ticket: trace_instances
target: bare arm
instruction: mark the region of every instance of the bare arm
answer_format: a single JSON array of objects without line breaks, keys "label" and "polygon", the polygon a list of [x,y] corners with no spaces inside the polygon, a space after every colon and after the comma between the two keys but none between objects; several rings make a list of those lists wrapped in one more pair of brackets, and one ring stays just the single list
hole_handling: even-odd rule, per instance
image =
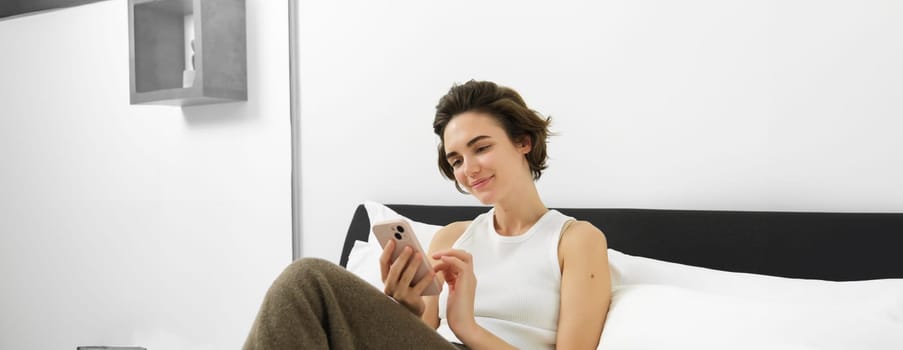
[{"label": "bare arm", "polygon": [[611,285],[607,251],[607,242],[604,235],[598,228],[587,222],[580,221],[572,224],[563,232],[559,245],[559,260],[562,272],[560,306],[557,339],[557,348],[566,349],[595,349],[598,345],[610,303],[611,293]]},{"label": "bare arm", "polygon": [[[471,349],[477,350],[484,349],[516,349],[474,322],[473,311],[473,291],[476,281],[473,275],[472,266],[473,262],[469,254],[461,250],[451,249],[454,243],[464,232],[470,224],[470,221],[453,223],[438,231],[431,242],[429,250],[430,261],[441,280],[445,282],[444,288],[449,288],[449,325],[461,341]],[[438,296],[428,296],[424,297],[425,310],[421,318],[423,322],[435,329],[439,326],[440,320],[438,316]]]},{"label": "bare arm", "polygon": [[442,272],[448,289],[447,319],[450,328],[455,334],[468,348],[476,350],[487,349],[517,349],[512,346],[476,323],[474,313],[474,307],[475,291],[477,283],[473,270],[473,256],[465,251],[457,249],[446,249],[435,253],[432,257],[442,260],[434,266],[434,270]]},{"label": "bare arm", "polygon": [[[431,257],[435,252],[451,248],[454,243],[463,233],[469,225],[470,221],[463,222],[456,222],[448,225],[439,230],[434,236],[428,249],[428,255],[430,263],[434,266],[441,261]],[[438,315],[438,296],[424,296],[423,299],[425,306],[425,310],[421,317],[422,321],[436,330],[440,321]],[[444,282],[444,278],[440,272],[439,275],[440,280]]]}]

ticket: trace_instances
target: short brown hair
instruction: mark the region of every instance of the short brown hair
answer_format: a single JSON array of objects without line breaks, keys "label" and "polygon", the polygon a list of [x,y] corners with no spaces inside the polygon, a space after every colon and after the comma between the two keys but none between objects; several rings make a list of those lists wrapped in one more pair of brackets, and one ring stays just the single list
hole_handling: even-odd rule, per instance
[{"label": "short brown hair", "polygon": [[510,139],[514,142],[518,142],[525,137],[529,137],[531,144],[531,150],[525,156],[528,162],[534,181],[540,178],[543,170],[547,168],[546,161],[547,157],[546,144],[550,133],[548,129],[552,117],[545,117],[527,107],[523,99],[515,90],[487,81],[479,81],[471,80],[463,84],[456,84],[452,86],[447,94],[441,97],[437,106],[433,125],[435,134],[439,136],[440,140],[438,147],[438,165],[441,172],[445,177],[454,181],[456,187],[460,192],[465,193],[455,179],[453,167],[447,161],[444,146],[444,130],[451,119],[460,114],[467,112],[479,112],[488,114],[495,118],[503,128]]}]

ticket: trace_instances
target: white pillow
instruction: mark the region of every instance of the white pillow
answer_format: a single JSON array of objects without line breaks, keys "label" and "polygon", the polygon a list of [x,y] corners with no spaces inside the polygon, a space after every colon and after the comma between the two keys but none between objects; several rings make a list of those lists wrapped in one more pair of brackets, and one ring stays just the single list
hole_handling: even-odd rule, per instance
[{"label": "white pillow", "polygon": [[889,315],[839,312],[829,305],[812,305],[765,301],[713,294],[674,286],[654,284],[621,286],[614,294],[599,349],[815,349],[900,349],[903,344],[903,324]]},{"label": "white pillow", "polygon": [[[374,235],[371,227],[368,242],[356,241],[349,255],[346,269],[368,282],[378,289],[383,291],[384,287],[379,266],[379,258],[383,250]],[[410,224],[423,248],[428,249],[434,235],[443,226],[431,225],[411,220],[399,214],[382,204],[365,200],[364,205],[367,210],[369,219],[371,224],[377,222],[392,219],[404,219]]]},{"label": "white pillow", "polygon": [[[613,285],[659,284],[670,285],[708,293],[754,299],[764,301],[791,301],[805,303],[852,303],[856,308],[874,304],[879,307],[891,304],[900,305],[903,301],[903,279],[889,279],[837,282],[809,279],[799,279],[779,277],[748,273],[730,272],[662,261],[649,258],[633,256],[609,249],[608,253]],[[869,300],[863,300],[862,296],[869,296]]]},{"label": "white pillow", "polygon": [[[365,201],[363,204],[366,208],[371,225],[378,222],[393,219],[404,219],[410,224],[416,235],[423,249],[428,250],[433,237],[438,230],[443,226],[432,225],[418,222],[410,219],[399,214],[390,208],[382,204],[371,201]],[[376,246],[380,246],[373,232],[371,227],[368,239],[368,242],[373,242]]]},{"label": "white pillow", "polygon": [[849,282],[837,282],[784,278],[744,273],[737,273],[702,268],[628,255],[609,249],[609,261],[612,272],[612,301],[598,349],[898,349],[903,348],[903,279],[891,279]]},{"label": "white pillow", "polygon": [[346,269],[380,290],[384,290],[384,285],[381,279],[381,274],[379,266],[379,258],[382,252],[378,244],[372,244],[369,242],[359,241],[355,241],[351,251],[346,265]]}]

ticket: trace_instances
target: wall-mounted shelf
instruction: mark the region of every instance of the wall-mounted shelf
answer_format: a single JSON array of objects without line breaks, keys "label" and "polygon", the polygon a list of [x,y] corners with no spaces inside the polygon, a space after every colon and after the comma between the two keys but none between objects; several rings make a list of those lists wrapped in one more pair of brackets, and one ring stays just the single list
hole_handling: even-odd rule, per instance
[{"label": "wall-mounted shelf", "polygon": [[[130,74],[130,104],[157,104],[186,106],[191,105],[243,101],[247,101],[245,5],[245,0],[129,0]],[[191,70],[191,45],[187,44],[193,35],[194,79],[186,78],[185,69]]]}]

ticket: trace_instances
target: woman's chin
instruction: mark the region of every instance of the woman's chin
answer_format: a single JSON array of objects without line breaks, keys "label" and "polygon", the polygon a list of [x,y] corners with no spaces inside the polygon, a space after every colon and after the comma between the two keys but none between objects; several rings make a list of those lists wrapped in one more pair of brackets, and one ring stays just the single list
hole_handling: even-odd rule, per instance
[{"label": "woman's chin", "polygon": [[484,205],[493,205],[495,202],[495,198],[490,194],[492,193],[484,192],[476,192],[471,194]]}]

